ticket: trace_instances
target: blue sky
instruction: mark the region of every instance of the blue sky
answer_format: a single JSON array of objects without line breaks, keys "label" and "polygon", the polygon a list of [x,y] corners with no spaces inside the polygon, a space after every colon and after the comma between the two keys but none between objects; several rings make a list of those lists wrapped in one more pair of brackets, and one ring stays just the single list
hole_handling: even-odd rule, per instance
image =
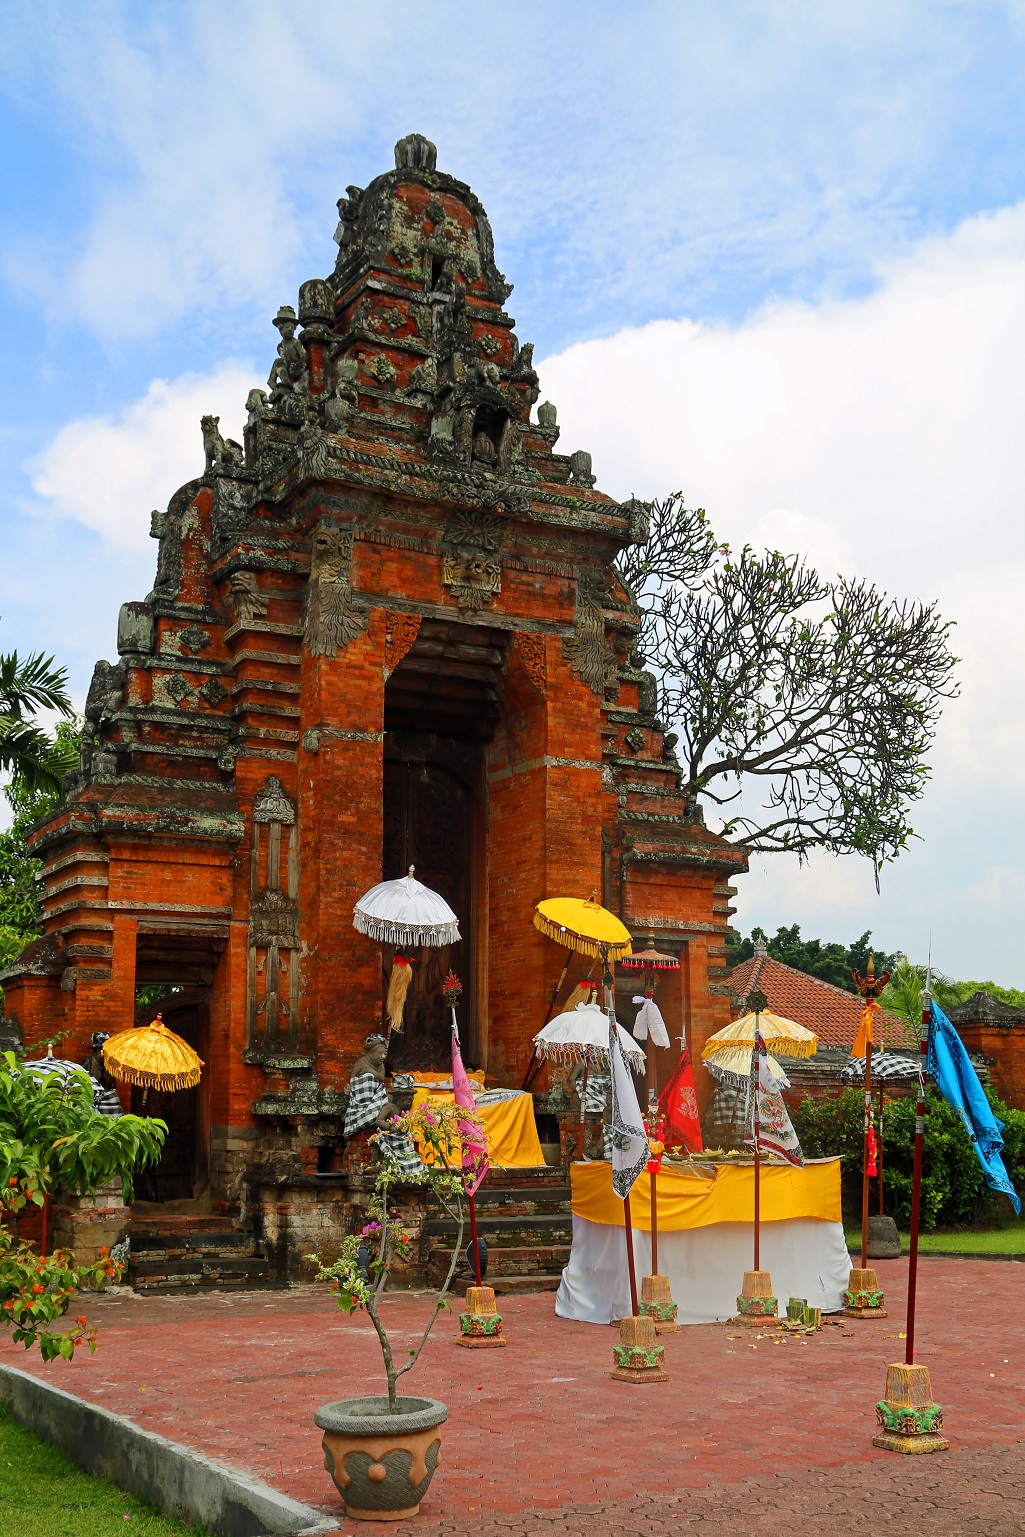
[{"label": "blue sky", "polygon": [[150,587],[149,512],[199,465],[198,415],[207,408],[239,421],[247,379],[265,375],[276,338],[269,319],[304,279],[331,269],[336,198],[389,166],[394,139],[415,128],[437,141],[440,165],[472,184],[490,213],[521,339],[536,342],[544,391],[558,403],[566,447],[590,446],[601,485],[615,495],[685,488],[727,537],[762,539],[877,578],[897,593],[938,598],[957,621],[963,697],[949,713],[919,825],[926,836],[875,897],[866,869],[847,861],[757,865],[742,884],[740,924],[800,921],[806,932],[848,938],[872,926],[881,943],[922,953],[930,926],[947,970],[1025,984],[1017,920],[1024,892],[1025,730],[1019,727],[1025,564],[1022,540],[1021,363],[1025,316],[1025,4],[969,3],[548,3],[484,7],[396,4],[374,10],[335,3],[9,4],[0,74],[0,133],[6,172],[0,218],[2,338],[0,645],[56,649],[83,693],[94,658],[112,653],[117,603]]}]

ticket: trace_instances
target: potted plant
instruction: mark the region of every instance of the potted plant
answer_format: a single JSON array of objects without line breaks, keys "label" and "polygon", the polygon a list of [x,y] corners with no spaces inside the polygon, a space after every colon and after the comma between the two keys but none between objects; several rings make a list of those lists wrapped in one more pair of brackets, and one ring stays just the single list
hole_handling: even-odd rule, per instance
[{"label": "potted plant", "polygon": [[[449,1309],[448,1294],[462,1253],[466,1208],[463,1178],[449,1163],[453,1150],[459,1147],[458,1122],[479,1124],[467,1110],[446,1105],[422,1105],[392,1120],[395,1129],[417,1138],[429,1158],[419,1174],[401,1173],[381,1143],[384,1158],[369,1205],[369,1219],[360,1231],[345,1238],[339,1260],[326,1266],[315,1253],[305,1257],[316,1266],[318,1279],[328,1282],[340,1309],[348,1315],[365,1308],[375,1329],[382,1352],[387,1393],[337,1401],[320,1407],[314,1419],[322,1431],[326,1467],[353,1520],[400,1520],[416,1515],[440,1460],[440,1428],[449,1415],[446,1405],[432,1398],[398,1395],[398,1379],[415,1365],[441,1311]],[[443,1287],[435,1297],[420,1340],[399,1366],[378,1306],[394,1260],[409,1240],[393,1216],[389,1195],[396,1184],[423,1186],[459,1226],[452,1259]]]}]

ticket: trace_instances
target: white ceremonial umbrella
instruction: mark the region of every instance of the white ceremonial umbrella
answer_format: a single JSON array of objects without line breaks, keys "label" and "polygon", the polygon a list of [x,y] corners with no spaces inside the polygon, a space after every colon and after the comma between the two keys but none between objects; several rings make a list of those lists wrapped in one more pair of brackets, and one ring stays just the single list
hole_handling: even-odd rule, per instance
[{"label": "white ceremonial umbrella", "polygon": [[460,942],[457,916],[441,896],[414,878],[414,867],[410,866],[407,877],[379,883],[358,900],[353,909],[353,924],[358,931],[379,942],[400,947],[423,946],[437,948]]},{"label": "white ceremonial umbrella", "polygon": [[[538,1057],[569,1063],[584,1062],[588,1067],[610,1069],[609,1038],[609,1018],[607,1012],[595,1003],[581,1003],[568,1012],[555,1016],[533,1039]],[[635,1074],[645,1072],[646,1055],[626,1030],[617,1022],[616,1027],[625,1058]]]}]

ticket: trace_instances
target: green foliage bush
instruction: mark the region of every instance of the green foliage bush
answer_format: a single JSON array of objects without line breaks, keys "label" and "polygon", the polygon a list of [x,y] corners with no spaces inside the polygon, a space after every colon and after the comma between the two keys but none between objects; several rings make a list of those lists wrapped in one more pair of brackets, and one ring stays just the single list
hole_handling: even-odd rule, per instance
[{"label": "green foliage bush", "polygon": [[[956,1113],[931,1086],[927,1091],[921,1206],[922,1230],[961,1226],[1012,1214],[1007,1198],[989,1189],[967,1133]],[[803,1100],[792,1112],[792,1120],[806,1157],[840,1156],[842,1160],[842,1188],[845,1207],[853,1212],[859,1209],[862,1172],[864,1095],[861,1089],[847,1088],[837,1097]],[[915,1097],[884,1098],[883,1130],[884,1208],[905,1228],[910,1218],[914,1146]],[[1020,1194],[1025,1188],[1025,1113],[1009,1108],[987,1090],[987,1098],[1004,1127],[1004,1162],[1011,1180]],[[871,1210],[879,1209],[873,1184]]]}]

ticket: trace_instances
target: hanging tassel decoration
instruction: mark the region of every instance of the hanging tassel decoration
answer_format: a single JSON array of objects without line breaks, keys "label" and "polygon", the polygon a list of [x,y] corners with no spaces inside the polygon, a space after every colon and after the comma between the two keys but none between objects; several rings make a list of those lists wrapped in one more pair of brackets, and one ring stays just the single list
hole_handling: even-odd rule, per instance
[{"label": "hanging tassel decoration", "polygon": [[392,1030],[400,1034],[403,1029],[403,1011],[412,976],[412,967],[411,960],[400,952],[395,952],[389,982],[386,1009]]},{"label": "hanging tassel decoration", "polygon": [[573,988],[562,1006],[562,1012],[569,1012],[580,1004],[590,1004],[596,1001],[597,982],[585,978]]},{"label": "hanging tassel decoration", "polygon": [[633,1027],[633,1033],[636,1039],[643,1041],[650,1035],[655,1044],[660,1047],[669,1047],[670,1040],[667,1028],[658,1006],[650,996],[635,996],[633,1002],[640,1005]]}]

